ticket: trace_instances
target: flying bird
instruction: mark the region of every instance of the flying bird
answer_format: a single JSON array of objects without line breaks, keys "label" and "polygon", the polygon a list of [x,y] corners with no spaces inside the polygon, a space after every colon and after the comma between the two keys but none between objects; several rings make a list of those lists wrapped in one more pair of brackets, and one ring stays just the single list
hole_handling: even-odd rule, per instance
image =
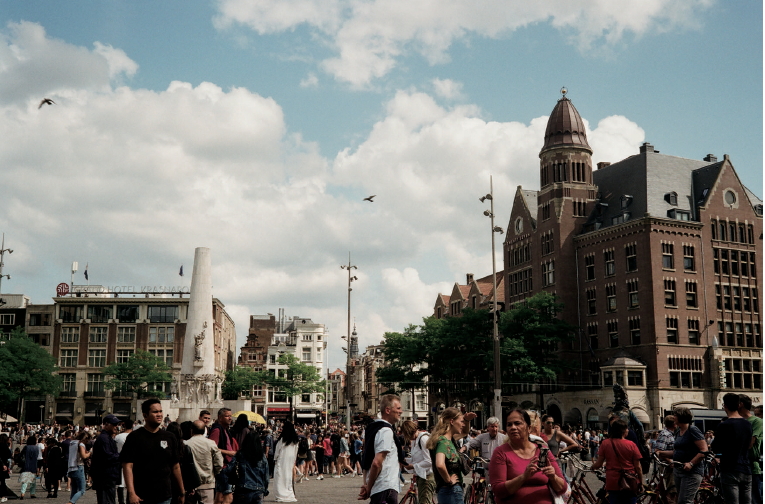
[{"label": "flying bird", "polygon": [[373,200],[374,197],[375,199],[376,195],[371,195],[371,196],[364,198],[363,201],[375,202]]},{"label": "flying bird", "polygon": [[43,98],[40,103],[38,107],[38,111],[44,105],[52,105],[56,103],[51,99],[47,98]]}]

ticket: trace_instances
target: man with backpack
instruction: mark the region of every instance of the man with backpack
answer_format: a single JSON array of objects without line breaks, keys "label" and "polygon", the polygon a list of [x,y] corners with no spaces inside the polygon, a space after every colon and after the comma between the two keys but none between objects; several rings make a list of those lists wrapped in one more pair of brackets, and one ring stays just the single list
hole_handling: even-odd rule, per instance
[{"label": "man with backpack", "polygon": [[380,400],[380,409],[381,419],[376,420],[367,426],[364,437],[364,448],[361,466],[364,473],[364,483],[361,487],[358,499],[363,500],[370,499],[370,504],[397,504],[400,487],[399,473],[402,453],[401,447],[396,444],[393,424],[398,422],[402,413],[402,409],[399,396],[392,394],[386,394]]},{"label": "man with backpack", "polygon": [[[217,421],[212,425],[209,435],[209,439],[215,443],[223,456],[225,466],[232,460],[238,450],[238,445],[236,439],[231,435],[230,429],[232,422],[232,415],[231,408],[224,408],[219,409]],[[216,477],[215,496],[215,504],[230,504],[233,500],[233,488],[225,476],[219,473]]]}]

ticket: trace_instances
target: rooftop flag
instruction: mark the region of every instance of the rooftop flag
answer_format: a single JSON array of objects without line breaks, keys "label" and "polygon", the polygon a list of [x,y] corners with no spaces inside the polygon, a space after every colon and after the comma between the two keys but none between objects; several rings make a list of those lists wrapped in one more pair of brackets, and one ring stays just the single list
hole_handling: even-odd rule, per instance
[{"label": "rooftop flag", "polygon": [[88,271],[88,263],[86,263],[86,267],[84,271],[84,276],[86,280],[89,280]]},{"label": "rooftop flag", "polygon": [[183,265],[181,265],[180,268],[179,272],[179,276],[183,277],[184,276],[183,269]]}]

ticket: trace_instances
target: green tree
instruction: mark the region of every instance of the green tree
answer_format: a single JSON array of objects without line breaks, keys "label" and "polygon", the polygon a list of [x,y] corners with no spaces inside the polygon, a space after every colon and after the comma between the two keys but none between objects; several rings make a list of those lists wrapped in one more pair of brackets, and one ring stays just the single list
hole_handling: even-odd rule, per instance
[{"label": "green tree", "polygon": [[21,420],[22,412],[22,400],[33,396],[58,395],[61,385],[60,379],[57,375],[56,359],[31,339],[27,335],[22,328],[16,328],[4,340],[0,341],[0,397],[0,410],[8,412],[13,411]]},{"label": "green tree", "polygon": [[[425,318],[421,326],[410,326],[402,333],[386,333],[383,345],[386,358],[386,367],[377,369],[376,376],[381,383],[392,388],[397,386],[401,390],[412,390],[427,387],[434,398],[450,404],[457,400],[464,401],[480,396],[489,405],[493,395],[493,330],[491,313],[486,310],[474,310],[466,308],[461,316],[438,319],[431,317]],[[571,338],[576,328],[556,317],[563,306],[549,293],[539,293],[501,314],[499,326],[501,340],[500,351],[500,366],[504,388],[510,394],[514,383],[536,383],[553,379],[563,367],[555,352],[560,343]]]},{"label": "green tree", "polygon": [[105,381],[105,388],[111,390],[118,390],[120,394],[130,395],[135,394],[139,398],[149,398],[153,397],[164,398],[165,394],[162,390],[151,389],[155,384],[172,382],[171,370],[164,360],[145,351],[139,349],[125,362],[112,364],[103,369],[103,375],[112,377]]},{"label": "green tree", "polygon": [[267,373],[265,380],[267,385],[283,393],[287,396],[290,407],[290,418],[293,418],[293,400],[295,396],[303,394],[314,393],[324,393],[326,385],[325,381],[321,377],[318,370],[315,366],[301,362],[294,354],[284,353],[278,359],[278,364],[287,366],[287,369],[277,370],[273,373]]},{"label": "green tree", "polygon": [[242,392],[246,390],[252,390],[253,386],[258,385],[262,385],[266,383],[266,376],[267,372],[258,372],[248,366],[236,366],[234,369],[226,371],[226,378],[222,385],[222,395],[225,400],[233,400],[238,399]]}]

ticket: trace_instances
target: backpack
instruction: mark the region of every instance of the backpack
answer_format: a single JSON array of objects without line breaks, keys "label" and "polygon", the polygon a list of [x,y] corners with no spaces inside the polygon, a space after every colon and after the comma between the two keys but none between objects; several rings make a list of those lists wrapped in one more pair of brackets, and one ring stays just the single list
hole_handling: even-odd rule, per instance
[{"label": "backpack", "polygon": [[376,421],[369,424],[364,431],[364,438],[361,465],[362,470],[367,471],[371,468],[375,455],[374,448],[375,438],[380,429],[387,428],[391,429],[396,447],[398,460],[400,464],[405,464],[403,450],[392,426],[388,423],[384,421]]}]

